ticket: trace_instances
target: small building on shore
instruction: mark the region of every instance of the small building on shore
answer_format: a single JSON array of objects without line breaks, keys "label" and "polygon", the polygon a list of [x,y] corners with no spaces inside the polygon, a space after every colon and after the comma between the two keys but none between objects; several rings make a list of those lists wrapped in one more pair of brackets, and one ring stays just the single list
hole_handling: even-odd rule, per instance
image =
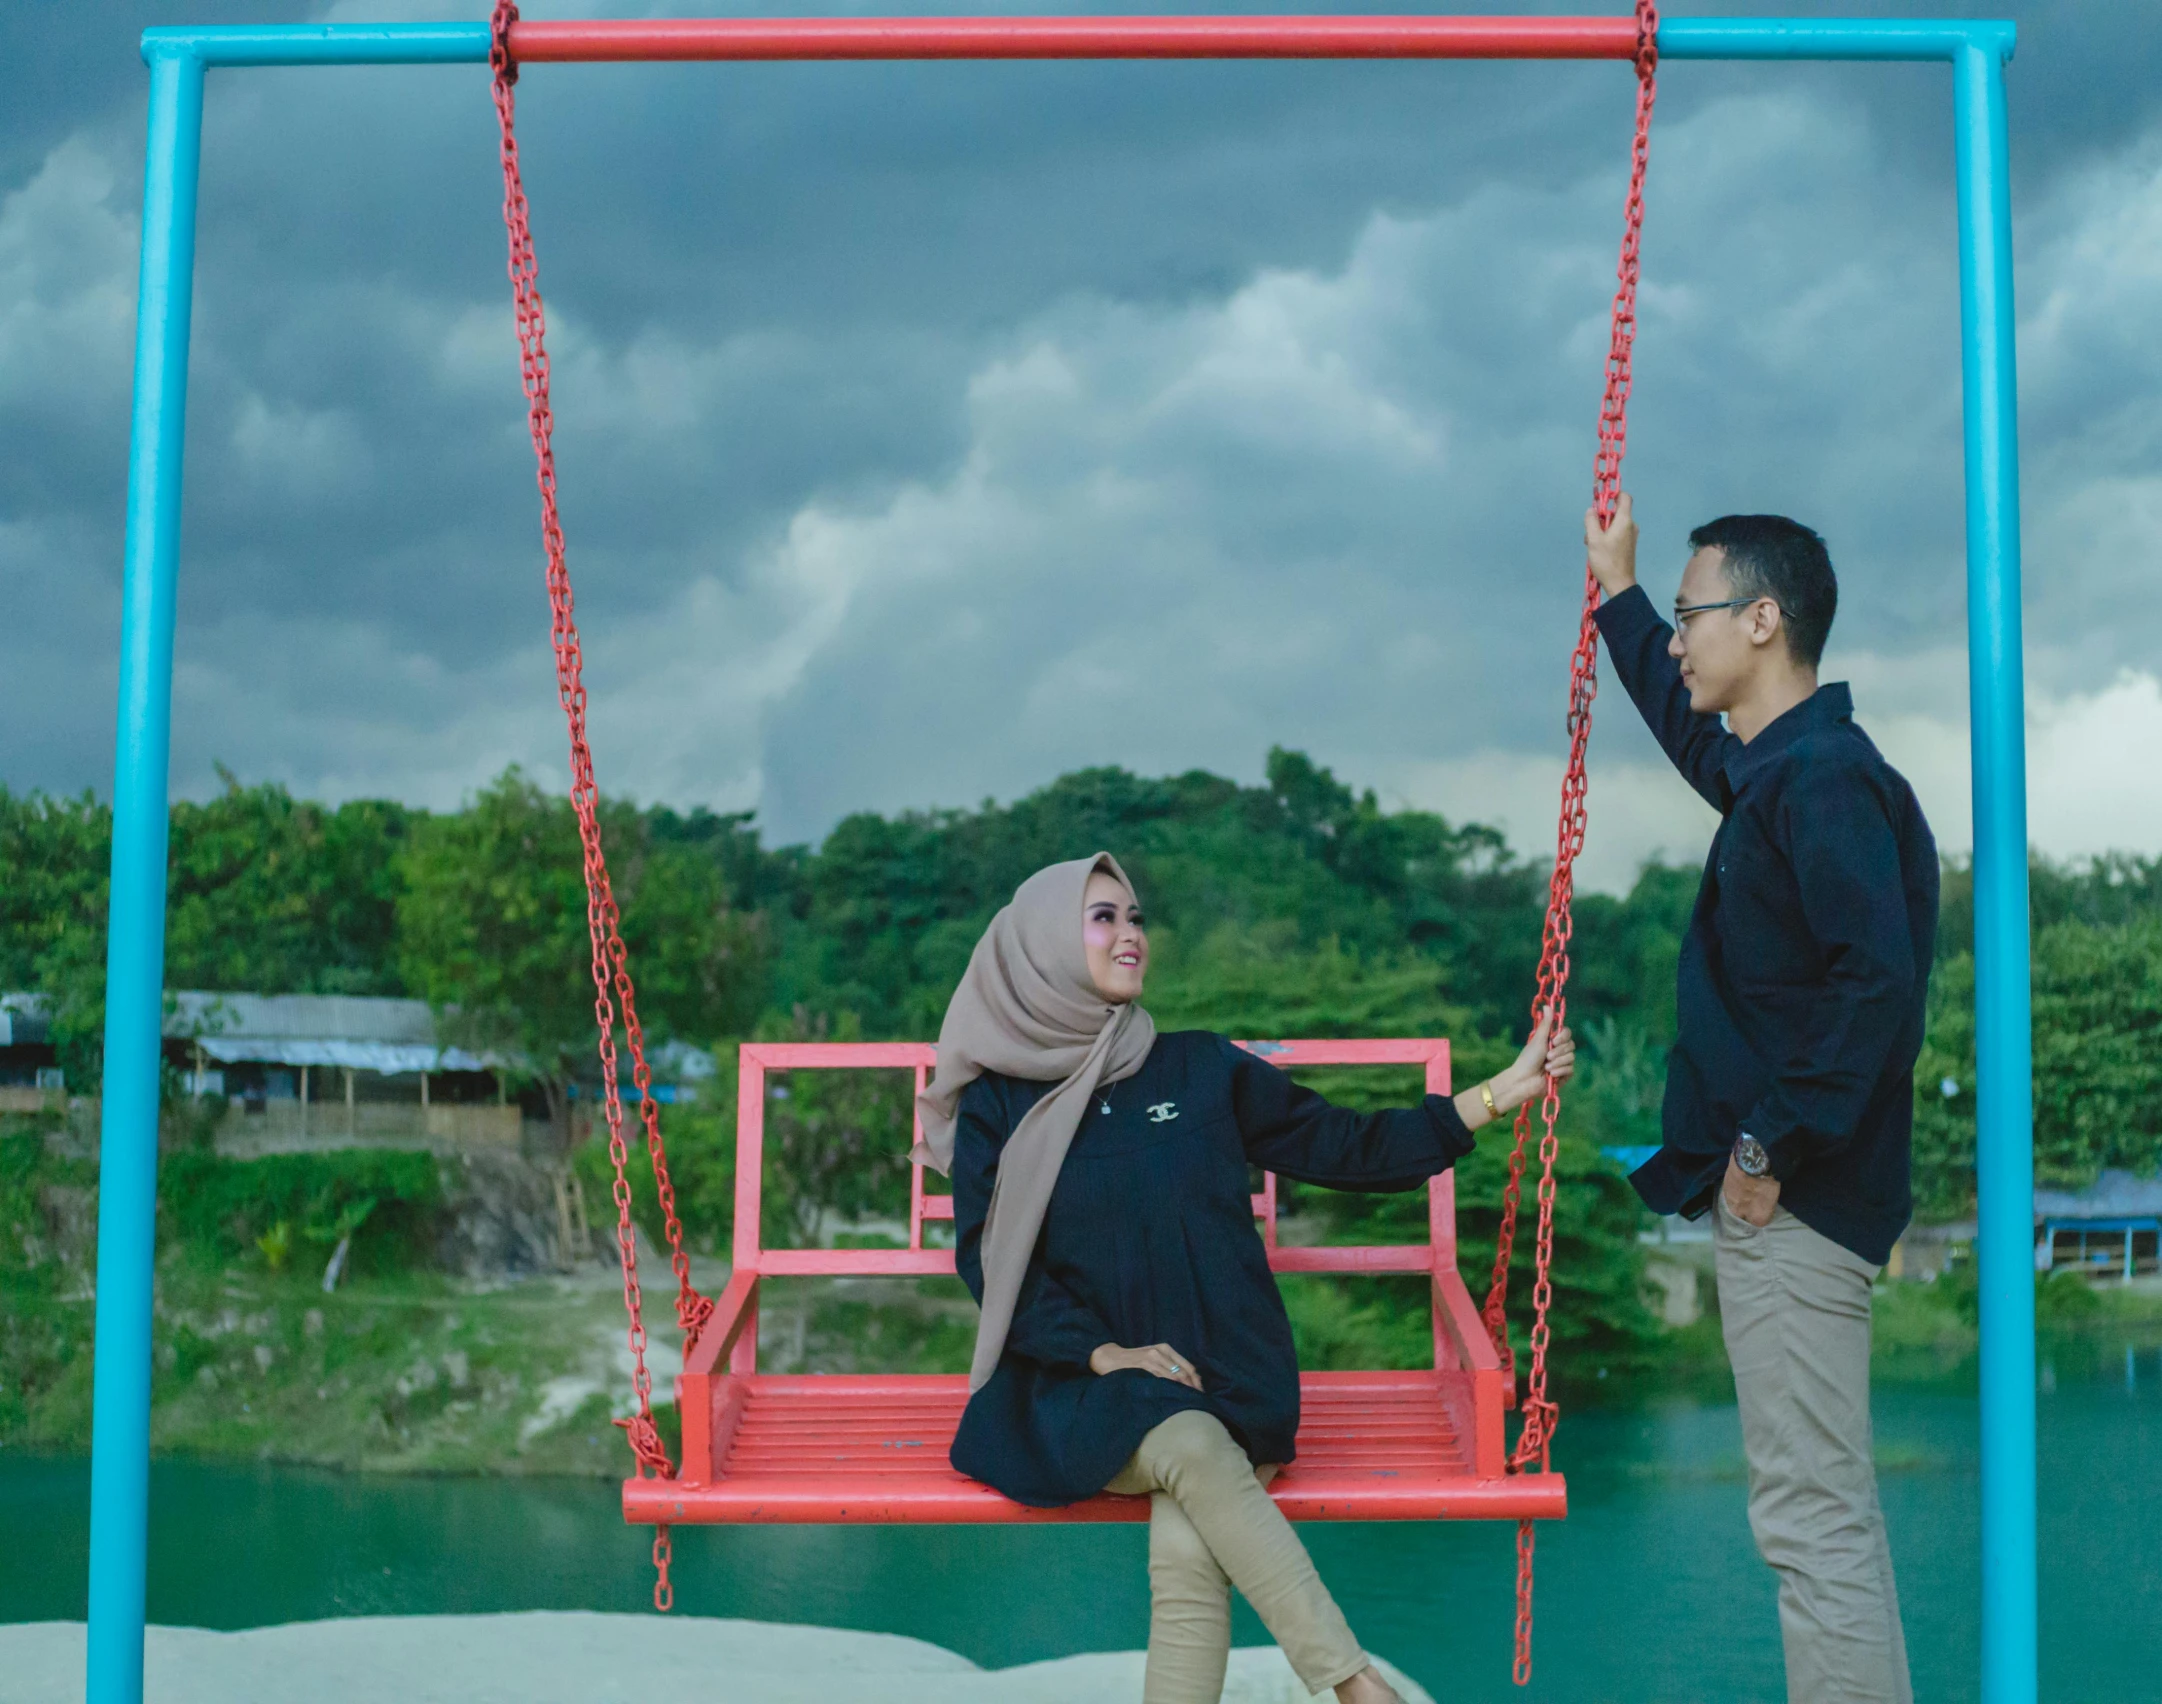
[{"label": "small building on shore", "polygon": [[164,1025],[166,1057],[194,1100],[224,1100],[214,1139],[221,1152],[259,1153],[327,1146],[431,1144],[516,1146],[529,1111],[511,1089],[517,1061],[442,1043],[434,1013],[423,1001],[382,997],[184,992],[173,995]]},{"label": "small building on shore", "polygon": [[2162,1176],[2143,1179],[2123,1170],[2105,1169],[2089,1187],[2076,1192],[2038,1189],[2034,1195],[2037,1236],[2035,1260],[2037,1271],[2074,1270],[2096,1276],[2133,1277],[2162,1270],[2162,1184]]},{"label": "small building on shore", "polygon": [[[589,1134],[597,1108],[598,1083],[563,1085],[568,1130],[551,1125],[548,1096],[519,1056],[458,1046],[441,1038],[435,1012],[424,1001],[388,997],[181,991],[167,995],[162,1054],[180,1099],[165,1121],[187,1140],[205,1142],[234,1157],[348,1146],[518,1149],[530,1137],[546,1152]],[[38,993],[0,993],[0,1114],[65,1115],[79,1145],[94,1152],[98,1126],[97,1084],[67,1082],[53,1040],[48,1001]],[[714,1071],[712,1056],[700,1047],[676,1039],[650,1049],[656,1102],[695,1098],[697,1083]]]},{"label": "small building on shore", "polygon": [[0,1112],[41,1112],[53,1103],[64,1104],[67,1084],[52,1041],[46,1004],[39,995],[24,993],[0,993]]}]

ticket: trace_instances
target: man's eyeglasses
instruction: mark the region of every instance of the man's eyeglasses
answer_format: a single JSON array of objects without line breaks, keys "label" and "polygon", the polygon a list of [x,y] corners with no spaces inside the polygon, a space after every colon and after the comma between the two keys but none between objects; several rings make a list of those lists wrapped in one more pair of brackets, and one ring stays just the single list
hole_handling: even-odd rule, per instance
[{"label": "man's eyeglasses", "polygon": [[1745,607],[1767,600],[1761,595],[1745,597],[1691,606],[1676,606],[1674,613],[1676,628],[1685,630],[1688,622],[1694,616],[1712,611]]}]

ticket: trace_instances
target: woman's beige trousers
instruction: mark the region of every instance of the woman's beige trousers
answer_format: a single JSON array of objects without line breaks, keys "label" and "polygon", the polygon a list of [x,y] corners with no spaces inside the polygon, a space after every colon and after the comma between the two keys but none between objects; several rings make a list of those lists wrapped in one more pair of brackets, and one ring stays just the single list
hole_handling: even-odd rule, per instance
[{"label": "woman's beige trousers", "polygon": [[1281,1648],[1310,1693],[1324,1693],[1368,1666],[1368,1661],[1291,1527],[1264,1488],[1262,1477],[1216,1417],[1186,1410],[1154,1427],[1107,1489],[1120,1494],[1151,1494],[1149,1561],[1152,1607],[1143,1704],[1219,1704],[1230,1652],[1230,1587],[1236,1584]]}]

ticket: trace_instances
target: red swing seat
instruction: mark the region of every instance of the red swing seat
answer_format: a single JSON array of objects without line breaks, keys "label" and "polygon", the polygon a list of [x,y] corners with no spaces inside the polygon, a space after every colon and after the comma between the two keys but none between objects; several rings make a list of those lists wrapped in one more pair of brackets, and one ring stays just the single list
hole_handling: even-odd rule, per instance
[{"label": "red swing seat", "polygon": [[[765,1276],[936,1276],[955,1272],[952,1250],[924,1245],[924,1224],[953,1218],[952,1197],[925,1194],[920,1167],[913,1174],[908,1248],[775,1249],[762,1246],[759,1226],[768,1070],[912,1068],[919,1089],[936,1059],[929,1044],[745,1044],[740,1055],[733,1274],[676,1380],[683,1443],[676,1477],[633,1476],[622,1488],[626,1521],[661,1526],[702,1523],[975,1523],[1145,1520],[1148,1499],[1105,1494],[1059,1510],[1031,1509],[953,1471],[947,1453],[968,1392],[965,1375],[776,1375],[757,1372],[758,1287]],[[1429,1238],[1409,1245],[1296,1247],[1278,1244],[1275,1176],[1252,1201],[1275,1272],[1429,1274],[1432,1286],[1434,1363],[1432,1369],[1304,1373],[1298,1456],[1269,1489],[1292,1520],[1556,1519],[1566,1514],[1566,1482],[1557,1472],[1508,1473],[1504,1415],[1511,1385],[1458,1269],[1451,1173],[1429,1182]],[[1277,1065],[1422,1065],[1428,1092],[1449,1092],[1449,1043],[1439,1039],[1242,1042]]]}]

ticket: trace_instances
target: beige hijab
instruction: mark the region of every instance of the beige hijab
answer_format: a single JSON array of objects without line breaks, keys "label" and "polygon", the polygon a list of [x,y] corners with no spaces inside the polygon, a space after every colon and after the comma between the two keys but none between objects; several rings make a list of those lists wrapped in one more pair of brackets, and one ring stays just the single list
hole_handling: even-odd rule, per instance
[{"label": "beige hijab", "polygon": [[1095,988],[1088,969],[1083,937],[1084,896],[1089,877],[1101,868],[1133,890],[1115,858],[1102,854],[1046,867],[1023,882],[980,939],[942,1022],[935,1075],[917,1101],[924,1136],[911,1157],[944,1173],[950,1171],[958,1102],[967,1085],[986,1072],[1057,1084],[1024,1117],[1003,1148],[981,1242],[984,1292],[970,1383],[973,1391],[989,1379],[1005,1344],[1018,1292],[1072,1137],[1097,1088],[1129,1078],[1141,1068],[1156,1038],[1153,1020],[1139,1005],[1108,1003]]}]

